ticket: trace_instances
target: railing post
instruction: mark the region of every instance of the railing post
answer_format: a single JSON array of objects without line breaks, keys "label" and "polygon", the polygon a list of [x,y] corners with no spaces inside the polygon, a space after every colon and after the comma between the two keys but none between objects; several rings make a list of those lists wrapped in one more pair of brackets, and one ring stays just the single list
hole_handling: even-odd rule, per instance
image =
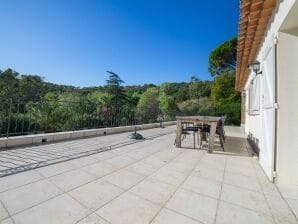
[{"label": "railing post", "polygon": [[6,137],[8,138],[10,126],[11,113],[12,105],[12,99],[10,99],[9,107],[8,122],[7,126]]}]

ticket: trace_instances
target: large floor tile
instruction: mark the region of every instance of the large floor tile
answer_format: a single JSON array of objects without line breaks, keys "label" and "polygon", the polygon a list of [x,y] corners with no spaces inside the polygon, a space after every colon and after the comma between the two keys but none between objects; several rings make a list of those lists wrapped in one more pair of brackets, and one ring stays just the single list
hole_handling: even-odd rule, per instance
[{"label": "large floor tile", "polygon": [[64,191],[69,191],[73,189],[91,181],[95,179],[95,177],[82,170],[76,169],[78,170],[74,170],[57,175],[50,178],[48,179],[57,186]]},{"label": "large floor tile", "polygon": [[210,180],[205,178],[194,176],[190,176],[182,185],[181,187],[188,190],[193,191],[197,193],[212,197],[218,199],[221,189],[221,183],[219,182]]},{"label": "large floor tile", "polygon": [[180,162],[171,161],[170,163],[165,166],[165,168],[175,171],[185,173],[190,173],[193,169],[195,165],[193,164],[189,164],[187,160],[186,161]]},{"label": "large floor tile", "polygon": [[289,206],[285,200],[280,196],[279,197],[266,195],[267,202],[269,203],[269,206],[273,215],[273,216],[278,223],[296,223],[297,221],[295,217],[291,211]]},{"label": "large floor tile", "polygon": [[208,224],[214,223],[216,212],[216,211],[218,200],[191,192],[184,190],[178,190],[174,195],[168,202],[165,207],[168,208],[178,212],[202,222]]},{"label": "large floor tile", "polygon": [[147,157],[148,154],[146,152],[142,152],[130,151],[132,152],[128,152],[126,155],[136,160],[140,160],[146,157]]},{"label": "large floor tile", "polygon": [[216,219],[216,224],[233,224],[231,223],[240,224],[273,224],[274,222],[271,216],[260,213],[259,213],[237,206],[227,203],[220,201]]},{"label": "large floor tile", "polygon": [[267,177],[264,177],[261,179],[258,177],[259,182],[261,186],[263,193],[266,195],[278,197],[280,196],[280,193],[275,184],[274,184],[268,180],[267,181]]},{"label": "large floor tile", "polygon": [[126,167],[126,169],[145,176],[149,176],[150,175],[159,169],[159,167],[157,166],[140,161],[140,162],[135,163]]},{"label": "large floor tile", "polygon": [[22,173],[12,175],[0,178],[0,192],[1,192],[18,187],[32,182],[37,181],[43,178],[39,173],[33,170],[33,171],[22,172]]},{"label": "large floor tile", "polygon": [[11,218],[8,218],[2,221],[0,221],[0,224],[15,224]]},{"label": "large floor tile", "polygon": [[256,173],[253,167],[251,166],[241,166],[234,164],[227,163],[225,170],[228,172],[237,174],[253,177],[257,176],[256,175]]},{"label": "large floor tile", "polygon": [[95,163],[99,160],[91,156],[85,156],[83,157],[71,160],[68,162],[70,163],[76,167],[81,167]]},{"label": "large floor tile", "polygon": [[231,185],[223,184],[223,186],[221,196],[221,200],[228,202],[248,208],[257,211],[255,212],[270,214],[270,211],[264,195],[258,192],[249,190],[243,188],[235,187]]},{"label": "large floor tile", "polygon": [[91,157],[95,158],[95,159],[100,161],[109,159],[117,156],[118,155],[110,151],[105,151],[103,152],[97,153],[92,155]]},{"label": "large floor tile", "polygon": [[106,160],[105,161],[117,167],[118,168],[122,168],[131,164],[135,162],[137,160],[130,157],[123,155],[119,155],[121,156],[117,156],[110,159]]},{"label": "large floor tile", "polygon": [[47,180],[43,180],[36,182],[7,191],[0,194],[0,199],[4,204],[10,214],[14,214],[31,207],[47,200],[57,195],[62,193],[62,191],[60,190],[53,184]]},{"label": "large floor tile", "polygon": [[165,161],[158,157],[159,156],[152,155],[154,156],[150,156],[142,160],[142,162],[149,164],[155,167],[159,168],[163,166],[169,162],[167,161]]},{"label": "large floor tile", "polygon": [[90,214],[90,211],[82,206],[77,202],[66,194],[59,196],[45,202],[15,215],[13,218],[16,224],[57,224],[73,224]]},{"label": "large floor tile", "polygon": [[211,180],[221,182],[223,181],[224,172],[223,170],[215,169],[211,169],[204,167],[199,167],[197,166],[193,172],[192,174],[193,176],[197,176],[205,178]]},{"label": "large floor tile", "polygon": [[100,162],[99,162],[86,166],[82,168],[80,168],[87,172],[98,178],[99,178],[106,175],[111,173],[118,169],[117,168],[109,163],[102,161]]},{"label": "large floor tile", "polygon": [[195,220],[183,215],[179,214],[168,209],[162,209],[158,215],[154,220],[152,223],[153,224],[200,224],[200,222],[195,221]]},{"label": "large floor tile", "polygon": [[77,223],[75,224],[109,224],[108,222],[103,219],[98,215],[95,213],[92,214],[83,219]]},{"label": "large floor tile", "polygon": [[121,189],[109,183],[105,182],[101,180],[97,180],[82,186],[72,191],[70,191],[70,195],[78,201],[87,207],[92,210],[95,210],[99,208],[123,192]]},{"label": "large floor tile", "polygon": [[160,207],[141,198],[130,193],[126,192],[97,211],[98,214],[105,219],[114,224],[126,224],[131,223],[142,224],[146,224],[150,222],[157,213],[159,211]]},{"label": "large floor tile", "polygon": [[204,168],[207,169],[213,169],[217,170],[224,171],[225,167],[225,163],[223,162],[218,162],[215,160],[209,159],[205,159],[203,158],[200,162],[199,160],[197,167],[196,165],[196,169]]},{"label": "large floor tile", "polygon": [[102,178],[103,180],[120,187],[120,188],[125,189],[125,190],[130,188],[135,185],[143,179],[144,179],[144,176],[127,170],[125,169],[123,169],[106,176]]},{"label": "large floor tile", "polygon": [[253,169],[253,167],[252,158],[248,157],[247,157],[232,156],[227,158],[227,166],[234,165],[232,166],[237,166],[241,168]]},{"label": "large floor tile", "polygon": [[51,165],[37,169],[38,172],[40,173],[45,177],[50,177],[56,175],[72,170],[76,168],[74,165],[69,162],[62,162],[57,164]]},{"label": "large floor tile", "polygon": [[286,199],[291,209],[295,215],[297,220],[297,224],[298,222],[298,200],[294,199]]},{"label": "large floor tile", "polygon": [[7,211],[4,207],[2,203],[1,202],[0,200],[0,221],[6,219],[9,215]]},{"label": "large floor tile", "polygon": [[261,192],[262,192],[262,190],[257,178],[255,177],[246,176],[244,175],[227,172],[225,172],[224,179],[224,183],[230,184],[231,185],[240,187]]},{"label": "large floor tile", "polygon": [[148,178],[146,179],[135,186],[130,190],[133,193],[143,198],[153,202],[155,203],[162,204],[166,202],[169,199],[176,189],[176,187],[172,185],[161,182],[153,179]]},{"label": "large floor tile", "polygon": [[163,182],[177,186],[181,184],[185,179],[188,175],[188,173],[183,173],[176,171],[172,169],[168,169],[164,167],[163,167],[155,173],[149,177]]},{"label": "large floor tile", "polygon": [[280,190],[282,194],[285,198],[295,199],[298,200],[298,187],[293,185],[289,185],[285,186],[279,185],[278,187]]}]

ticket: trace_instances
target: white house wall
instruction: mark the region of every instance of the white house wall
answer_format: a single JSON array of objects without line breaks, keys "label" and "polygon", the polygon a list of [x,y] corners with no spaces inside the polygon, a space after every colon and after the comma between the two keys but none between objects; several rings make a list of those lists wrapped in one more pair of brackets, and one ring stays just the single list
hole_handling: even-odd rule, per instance
[{"label": "white house wall", "polygon": [[[276,11],[272,17],[272,19],[268,27],[268,30],[258,53],[256,59],[261,62],[264,56],[269,45],[274,41],[274,37],[277,36],[279,30],[290,10],[294,4],[296,0],[283,0],[279,5]],[[246,114],[245,129],[246,135],[250,135],[256,142],[261,151],[262,143],[262,138],[265,130],[262,129],[262,121],[261,112],[257,115],[250,115],[246,109]],[[254,77],[255,73],[251,73],[247,81],[244,89],[247,90],[249,86],[250,80]],[[262,110],[262,100],[260,100],[260,110]],[[260,83],[262,88],[262,78]],[[262,99],[262,90],[260,96]]]},{"label": "white house wall", "polygon": [[277,115],[277,137],[277,185],[298,185],[298,133],[297,129],[298,123],[298,36],[292,35],[285,33],[279,33],[278,38],[278,46],[277,50],[278,54],[277,58],[278,86],[278,97],[279,109]]}]

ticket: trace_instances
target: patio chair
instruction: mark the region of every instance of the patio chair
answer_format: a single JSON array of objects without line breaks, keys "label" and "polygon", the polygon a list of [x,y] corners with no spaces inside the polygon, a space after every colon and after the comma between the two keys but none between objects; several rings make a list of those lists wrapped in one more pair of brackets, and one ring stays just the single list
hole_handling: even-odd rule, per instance
[{"label": "patio chair", "polygon": [[[202,129],[202,126],[200,125],[195,125],[188,123],[184,123],[185,127],[182,128],[182,140],[186,139],[186,136],[191,134],[189,133],[192,132],[194,140],[193,138],[193,146],[195,150],[195,140],[196,142],[195,136],[199,130],[200,133]],[[200,136],[198,139],[198,143],[200,149],[202,144],[201,135],[201,134],[197,135]],[[174,144],[175,146],[176,144],[176,138]]]},{"label": "patio chair", "polygon": [[[224,144],[226,139],[224,127],[224,123],[226,118],[225,116],[222,116],[220,120],[218,121],[216,129],[216,134],[218,135],[221,147],[224,152]],[[210,125],[204,125],[202,131],[202,133],[206,133],[206,135],[209,135],[210,133]]]},{"label": "patio chair", "polygon": [[[188,123],[184,123],[184,125],[182,129],[182,142],[185,138],[186,140],[186,136],[191,134],[192,131],[193,137],[193,144],[194,150],[196,147],[196,135],[198,131],[201,133],[203,126],[201,125],[195,125]],[[203,147],[202,146],[202,138],[200,133],[199,135],[198,142],[199,148]],[[175,146],[176,144],[176,138],[174,144]]]}]

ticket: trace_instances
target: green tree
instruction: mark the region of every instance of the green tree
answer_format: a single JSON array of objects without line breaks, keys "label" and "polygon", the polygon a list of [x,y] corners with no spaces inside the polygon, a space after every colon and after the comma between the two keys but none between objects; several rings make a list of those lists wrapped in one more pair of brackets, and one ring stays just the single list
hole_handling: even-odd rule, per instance
[{"label": "green tree", "polygon": [[208,70],[212,77],[218,76],[224,73],[225,72],[231,73],[234,69],[235,71],[236,64],[237,44],[237,38],[232,38],[219,46],[209,54],[209,65]]},{"label": "green tree", "polygon": [[213,84],[211,88],[211,96],[212,100],[215,105],[232,103],[236,103],[240,102],[241,98],[240,94],[239,92],[235,90],[235,70],[232,74],[224,73],[216,78],[215,79]]},{"label": "green tree", "polygon": [[201,97],[209,97],[210,95],[211,86],[211,82],[209,81],[202,81],[195,76],[192,76],[191,79],[191,81],[189,85],[189,95],[190,99],[197,99]]},{"label": "green tree", "polygon": [[18,73],[11,69],[8,69],[2,72],[0,70],[0,97],[2,101],[5,100],[9,100],[16,101],[18,100],[19,92],[19,73]]},{"label": "green tree", "polygon": [[159,92],[157,88],[148,88],[141,96],[137,106],[137,113],[139,118],[141,122],[146,122],[144,123],[151,122],[155,122],[159,113]]},{"label": "green tree", "polygon": [[24,101],[31,101],[40,100],[41,98],[43,86],[43,81],[41,77],[36,75],[23,75],[22,74],[21,79],[19,82],[19,88],[20,94]]},{"label": "green tree", "polygon": [[175,115],[177,110],[177,107],[175,103],[175,100],[172,94],[171,93],[171,87],[170,83],[162,83],[160,87],[159,98],[159,106],[160,110],[164,116],[165,114],[168,119],[174,118]]},{"label": "green tree", "polygon": [[129,108],[134,109],[136,108],[140,99],[141,94],[137,93],[136,91],[135,93],[129,94],[127,96],[127,101],[126,103]]},{"label": "green tree", "polygon": [[122,85],[124,82],[116,73],[110,71],[106,71],[109,73],[109,78],[110,79],[106,80],[107,88],[107,93],[111,95],[112,99],[112,106],[117,109],[116,110],[120,108],[125,103],[126,99],[126,95],[124,89]]},{"label": "green tree", "polygon": [[[38,102],[29,102],[26,106],[28,111],[34,122],[35,129],[39,129],[45,131],[52,131],[61,130],[62,125],[62,121],[61,116],[63,115],[59,112],[59,105],[57,97],[57,95],[53,93],[47,93],[42,99],[42,101]],[[63,120],[64,123],[66,121],[64,120]]]},{"label": "green tree", "polygon": [[177,103],[182,102],[188,99],[189,97],[189,92],[188,85],[183,84],[179,86],[177,91],[175,95],[175,100]]},{"label": "green tree", "polygon": [[183,113],[181,114],[193,116],[198,115],[213,115],[211,114],[205,113],[205,111],[210,111],[211,106],[212,107],[210,99],[206,97],[202,97],[198,99],[190,99],[182,102],[178,104],[179,110]]},{"label": "green tree", "polygon": [[213,85],[212,84],[211,95],[212,101],[215,107],[214,109],[215,113],[216,116],[225,114],[226,116],[226,124],[239,125],[240,123],[241,100],[241,96],[239,92],[235,90],[235,70],[232,74],[224,73],[216,78],[215,79]]}]

